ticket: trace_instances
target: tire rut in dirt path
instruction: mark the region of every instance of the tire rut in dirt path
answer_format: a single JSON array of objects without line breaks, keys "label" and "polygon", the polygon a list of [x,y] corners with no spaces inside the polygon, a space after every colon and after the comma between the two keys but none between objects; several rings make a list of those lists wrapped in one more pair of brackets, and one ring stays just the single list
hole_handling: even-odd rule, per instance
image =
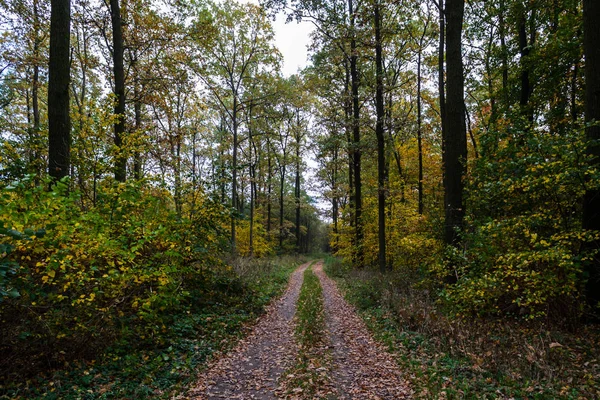
[{"label": "tire rut in dirt path", "polygon": [[234,350],[219,359],[199,376],[196,386],[181,398],[206,399],[278,399],[278,380],[283,372],[287,370],[294,362],[298,349],[294,337],[294,326],[293,319],[305,269],[310,266],[310,262],[302,265],[291,275],[287,290],[282,297],[268,308],[266,314],[261,317],[247,338],[241,341]]},{"label": "tire rut in dirt path", "polygon": [[344,300],[334,281],[327,277],[323,270],[323,263],[319,262],[313,266],[313,270],[320,280],[323,290],[325,313],[325,320],[332,349],[333,359],[332,379],[337,393],[336,399],[406,399],[411,398],[411,392],[399,369],[397,364],[392,355],[373,339],[366,326],[353,307]]}]

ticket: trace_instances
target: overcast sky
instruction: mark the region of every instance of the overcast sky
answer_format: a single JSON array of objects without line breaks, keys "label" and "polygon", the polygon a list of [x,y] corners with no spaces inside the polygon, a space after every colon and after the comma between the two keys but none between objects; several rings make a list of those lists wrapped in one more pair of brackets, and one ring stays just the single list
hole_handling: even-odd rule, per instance
[{"label": "overcast sky", "polygon": [[309,35],[313,29],[313,25],[309,22],[304,21],[299,23],[293,21],[286,24],[284,15],[280,14],[277,18],[273,25],[275,33],[275,43],[277,47],[282,53],[284,60],[282,71],[285,76],[291,75],[297,72],[299,68],[303,68],[307,63],[307,46],[309,43]]},{"label": "overcast sky", "polygon": [[[289,23],[285,23],[286,18],[284,14],[279,14],[274,22],[272,22],[275,33],[275,44],[282,54],[284,59],[282,70],[284,76],[289,76],[296,73],[300,67],[300,69],[307,65],[307,46],[309,43],[309,35],[313,28],[312,23],[304,21],[299,23],[293,21]],[[258,5],[258,0],[236,0],[241,3],[252,3]]]}]

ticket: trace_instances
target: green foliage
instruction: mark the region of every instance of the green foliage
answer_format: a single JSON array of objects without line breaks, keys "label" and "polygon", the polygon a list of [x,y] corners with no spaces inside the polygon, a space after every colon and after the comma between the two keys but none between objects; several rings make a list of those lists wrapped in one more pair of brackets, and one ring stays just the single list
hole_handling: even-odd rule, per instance
[{"label": "green foliage", "polygon": [[521,133],[507,131],[496,151],[475,161],[469,193],[468,231],[464,233],[465,251],[451,254],[447,267],[437,271],[440,276],[451,267],[458,280],[457,285],[447,286],[442,296],[461,313],[496,314],[517,314],[530,318],[571,316],[574,320],[582,311],[580,297],[583,281],[584,261],[594,255],[582,253],[582,244],[597,239],[599,233],[583,231],[579,217],[582,197],[588,181],[598,182],[598,172],[586,167],[586,156],[581,152],[583,139],[580,132],[562,135],[530,134],[525,142],[518,139]]},{"label": "green foliage", "polygon": [[[51,338],[22,331],[11,353],[3,352],[11,357],[31,357],[30,361],[37,359],[35,352],[45,353],[45,360],[58,359],[51,368],[39,365],[3,365],[3,374],[9,378],[0,390],[0,398],[149,398],[169,398],[174,391],[185,389],[195,378],[195,370],[203,365],[214,353],[231,347],[242,334],[245,326],[255,320],[267,304],[285,288],[290,274],[302,260],[290,257],[247,262],[234,259],[230,268],[215,258],[205,264],[200,261],[211,259],[201,250],[182,250],[168,242],[162,252],[152,254],[151,261],[164,262],[167,256],[171,265],[178,261],[178,257],[188,256],[195,262],[193,272],[185,277],[186,282],[178,282],[179,291],[170,290],[170,299],[161,296],[160,281],[154,281],[155,297],[142,296],[131,275],[128,289],[121,283],[120,291],[132,299],[116,299],[122,302],[129,301],[128,307],[113,303],[116,313],[96,309],[106,326],[88,326],[86,345],[96,348],[95,352],[84,357],[71,353],[77,350],[70,340],[55,341],[50,348]],[[154,233],[158,241],[178,235],[182,238],[193,233],[180,230],[184,221],[174,221],[163,234]],[[125,194],[125,187],[122,191],[115,189],[113,201],[123,205],[122,196],[140,200],[149,194]],[[58,303],[54,306],[62,311],[62,321],[75,317],[67,313],[84,312],[71,305],[67,308]],[[1,308],[3,321],[9,321],[8,328],[18,330],[17,321],[7,308]],[[160,265],[146,264],[147,275],[154,274],[161,270]],[[134,301],[151,301],[149,306],[131,306]],[[39,313],[47,324],[56,322],[50,316]],[[211,235],[207,229],[202,236],[206,247]],[[183,274],[187,268],[179,263],[176,268]],[[215,228],[215,240],[223,235]],[[171,271],[166,277],[174,280],[175,272]],[[10,338],[2,338],[3,350]],[[128,212],[135,211],[135,205],[130,203]],[[151,228],[151,221],[145,221],[144,228]],[[151,276],[143,276],[146,283],[152,280]],[[24,307],[14,300],[11,306]],[[165,253],[182,252],[179,256]],[[41,342],[37,348],[31,341]],[[119,224],[121,230],[129,224]],[[100,283],[104,287],[110,287],[109,283]],[[101,301],[98,294],[93,301]],[[70,335],[77,335],[80,331],[73,331]],[[155,243],[149,237],[146,243]]]},{"label": "green foliage", "polygon": [[81,213],[76,193],[67,193],[67,182],[58,182],[50,192],[26,179],[6,188],[1,195],[0,210],[3,216],[1,243],[3,249],[1,286],[12,298],[3,297],[0,315],[7,328],[0,345],[4,352],[21,358],[10,367],[15,370],[46,362],[61,364],[82,357],[91,357],[115,341],[127,343],[135,339],[141,347],[144,343],[164,342],[163,334],[173,321],[173,315],[201,306],[211,295],[219,281],[218,276],[227,276],[227,268],[218,257],[224,242],[221,224],[228,214],[218,205],[205,200],[199,210],[188,218],[179,218],[171,208],[171,200],[168,194],[156,189],[144,189],[138,184],[116,184],[104,189],[94,209]]}]

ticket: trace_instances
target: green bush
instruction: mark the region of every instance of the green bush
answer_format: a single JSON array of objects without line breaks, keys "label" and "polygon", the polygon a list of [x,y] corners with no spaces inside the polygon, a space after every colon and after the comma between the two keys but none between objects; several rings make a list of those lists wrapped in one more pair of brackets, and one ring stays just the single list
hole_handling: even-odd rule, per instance
[{"label": "green bush", "polygon": [[[3,352],[22,360],[23,365],[12,363],[5,371],[37,363],[60,364],[83,356],[90,357],[117,339],[126,341],[133,337],[140,342],[158,340],[169,325],[174,315],[190,309],[197,298],[209,298],[217,276],[227,276],[227,267],[218,257],[225,242],[223,227],[227,211],[206,199],[193,215],[181,217],[172,209],[170,197],[163,191],[153,188],[146,189],[135,183],[115,184],[105,188],[92,209],[81,211],[78,193],[67,193],[67,182],[60,182],[50,191],[26,179],[4,189],[0,198],[0,211],[3,217],[0,243],[3,247],[0,287],[6,294],[0,304],[0,316],[5,327],[0,343]],[[63,353],[50,351],[44,349],[61,349]]]}]

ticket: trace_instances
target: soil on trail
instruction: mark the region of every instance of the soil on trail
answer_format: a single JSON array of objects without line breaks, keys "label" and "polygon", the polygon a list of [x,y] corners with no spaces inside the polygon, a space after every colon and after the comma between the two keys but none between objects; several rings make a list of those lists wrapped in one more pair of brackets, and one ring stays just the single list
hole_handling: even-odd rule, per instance
[{"label": "soil on trail", "polygon": [[392,355],[373,339],[364,323],[353,308],[344,300],[335,283],[323,272],[323,263],[319,262],[313,266],[313,270],[320,280],[323,290],[325,317],[333,359],[332,379],[336,393],[335,399],[404,399],[411,398],[411,393]]},{"label": "soil on trail", "polygon": [[294,363],[298,349],[294,339],[294,328],[293,319],[296,309],[296,305],[303,279],[303,272],[311,263],[301,265],[292,275],[287,290],[281,298],[269,307],[266,313],[258,322],[248,337],[240,342],[231,352],[218,360],[199,376],[197,386],[186,394],[184,398],[203,399],[278,399],[278,380],[282,373]]},{"label": "soil on trail", "polygon": [[[297,362],[298,348],[294,335],[295,324],[294,317],[304,272],[311,264],[306,262],[292,274],[287,290],[281,298],[269,307],[265,315],[261,317],[248,337],[240,342],[233,351],[216,360],[209,368],[200,374],[196,386],[180,398],[205,399],[300,399],[306,396],[299,392],[286,390],[286,377],[279,379]],[[343,298],[334,282],[324,274],[322,261],[313,265],[313,270],[320,280],[323,290],[326,331],[325,345],[321,353],[329,359],[327,372],[330,376],[318,388],[316,397],[330,399],[406,399],[411,397],[411,393],[393,357],[379,343],[375,342],[355,310]]]}]

